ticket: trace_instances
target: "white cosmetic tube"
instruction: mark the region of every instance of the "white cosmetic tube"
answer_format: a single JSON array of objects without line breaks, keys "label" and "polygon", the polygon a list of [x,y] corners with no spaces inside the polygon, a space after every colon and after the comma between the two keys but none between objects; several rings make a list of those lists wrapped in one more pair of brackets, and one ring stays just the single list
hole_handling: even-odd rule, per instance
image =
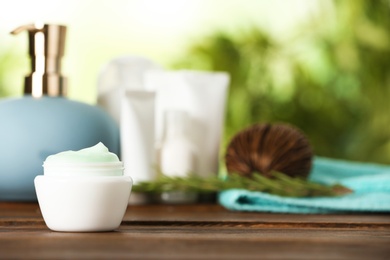
[{"label": "white cosmetic tube", "polygon": [[191,134],[189,137],[192,143],[196,145],[196,149],[198,152],[198,164],[196,167],[198,175],[204,177],[217,174],[218,172],[220,143],[222,135],[224,120],[226,98],[229,84],[229,74],[221,72],[207,72],[183,70],[181,71],[150,71],[145,73],[145,86],[147,90],[156,91],[156,141],[161,142],[163,135],[163,117],[164,111],[175,110],[179,110],[187,112],[191,119]]},{"label": "white cosmetic tube", "polygon": [[[153,181],[156,177],[155,162],[156,164],[155,155],[155,93],[148,91],[131,91],[129,90],[124,92],[121,101],[121,122],[120,126],[121,144],[121,158],[124,164],[125,172],[124,170],[125,175],[130,175],[133,180],[134,184],[144,181]],[[147,198],[139,194],[132,194],[129,203],[134,204],[147,203]]]},{"label": "white cosmetic tube", "polygon": [[120,109],[121,105],[119,101],[123,95],[123,91],[130,90],[144,90],[143,75],[146,71],[154,70],[158,70],[161,68],[152,61],[146,58],[137,56],[125,55],[112,59],[102,67],[97,80],[97,91],[98,89],[97,104],[107,111],[115,120],[120,125]]}]

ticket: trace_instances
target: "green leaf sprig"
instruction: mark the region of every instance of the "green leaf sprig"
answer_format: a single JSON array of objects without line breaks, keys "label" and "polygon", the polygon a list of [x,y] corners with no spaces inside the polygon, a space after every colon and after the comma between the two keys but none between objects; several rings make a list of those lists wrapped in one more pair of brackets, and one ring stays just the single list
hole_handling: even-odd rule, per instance
[{"label": "green leaf sprig", "polygon": [[258,173],[254,173],[251,178],[245,177],[238,174],[230,174],[224,179],[214,176],[205,178],[194,175],[186,177],[179,177],[162,175],[152,182],[143,182],[139,183],[133,187],[133,191],[138,192],[142,192],[157,193],[174,191],[196,192],[203,193],[218,192],[230,189],[244,189],[252,191],[257,191],[264,192],[276,195],[291,197],[309,197],[340,196],[353,192],[350,189],[338,184],[330,186],[312,182],[306,180],[298,177],[294,178],[279,172],[273,172],[270,177],[266,177]]}]

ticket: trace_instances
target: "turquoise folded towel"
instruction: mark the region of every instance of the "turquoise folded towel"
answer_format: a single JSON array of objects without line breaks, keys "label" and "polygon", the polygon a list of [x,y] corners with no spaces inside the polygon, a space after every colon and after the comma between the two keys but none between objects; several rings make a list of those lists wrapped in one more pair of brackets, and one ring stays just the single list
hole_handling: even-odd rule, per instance
[{"label": "turquoise folded towel", "polygon": [[313,162],[313,167],[308,180],[329,185],[339,183],[353,190],[353,193],[338,197],[295,198],[278,196],[265,193],[234,189],[221,192],[219,195],[219,203],[228,209],[232,210],[286,213],[300,213],[304,214],[354,212],[390,212],[390,166],[374,164],[352,162],[325,158],[316,157]]}]

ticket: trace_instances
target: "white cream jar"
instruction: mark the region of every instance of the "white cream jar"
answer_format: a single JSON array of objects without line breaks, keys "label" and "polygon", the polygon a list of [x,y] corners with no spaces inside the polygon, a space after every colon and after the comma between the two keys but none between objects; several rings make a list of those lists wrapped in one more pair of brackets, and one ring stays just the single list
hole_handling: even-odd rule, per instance
[{"label": "white cream jar", "polygon": [[123,176],[124,167],[115,154],[110,153],[104,145],[100,143],[95,146],[77,151],[68,151],[53,155],[48,157],[44,163],[44,175],[37,176],[34,181],[39,204],[45,223],[51,230],[69,232],[86,232],[109,231],[118,228],[122,220],[126,210],[131,191],[132,183],[130,176]]}]

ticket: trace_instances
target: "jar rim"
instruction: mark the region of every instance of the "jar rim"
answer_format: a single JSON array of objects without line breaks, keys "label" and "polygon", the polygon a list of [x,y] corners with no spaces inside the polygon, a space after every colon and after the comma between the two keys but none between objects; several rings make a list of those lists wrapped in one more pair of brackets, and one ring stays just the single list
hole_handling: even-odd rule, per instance
[{"label": "jar rim", "polygon": [[77,162],[79,163],[55,163],[43,164],[43,168],[44,168],[43,172],[45,176],[120,176],[124,175],[124,168],[122,162],[115,162],[83,163]]},{"label": "jar rim", "polygon": [[58,167],[72,168],[76,167],[85,168],[119,168],[117,167],[123,168],[123,162],[119,161],[120,162],[77,162],[73,163],[67,162],[60,162],[56,163],[51,162],[51,163],[44,162],[42,166],[45,168]]}]

